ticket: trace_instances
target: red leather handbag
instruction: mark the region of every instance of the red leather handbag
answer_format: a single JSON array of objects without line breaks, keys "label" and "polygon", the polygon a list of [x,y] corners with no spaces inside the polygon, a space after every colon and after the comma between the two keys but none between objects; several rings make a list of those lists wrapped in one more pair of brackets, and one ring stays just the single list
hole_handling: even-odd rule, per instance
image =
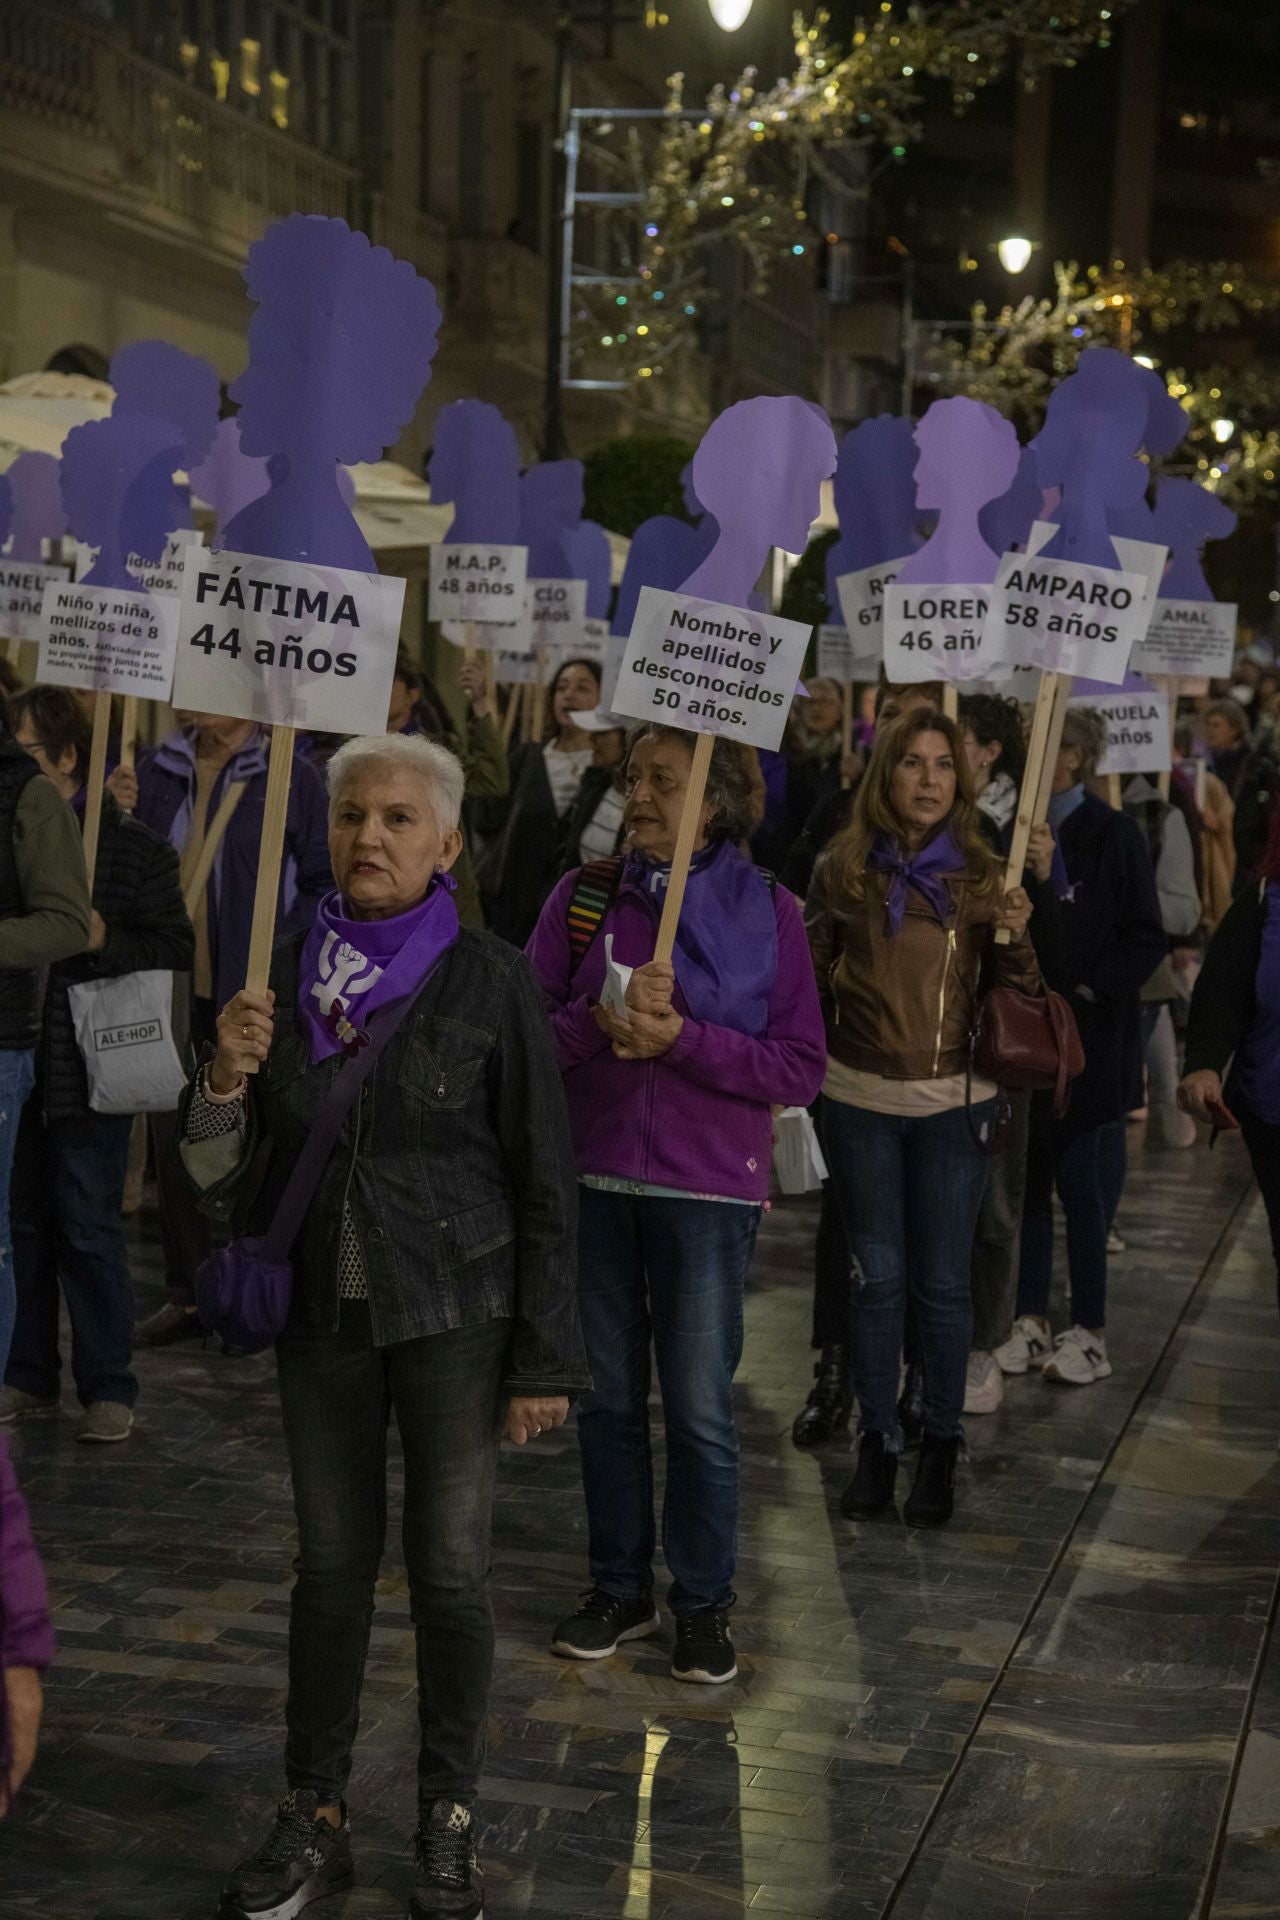
[{"label": "red leather handbag", "polygon": [[1010,987],[996,987],[983,996],[971,1045],[972,1075],[993,1081],[1004,1090],[1054,1090],[1054,1115],[1060,1118],[1067,1108],[1070,1082],[1084,1070],[1084,1052],[1074,1015],[1064,997],[1046,989],[1042,996],[1032,996]]}]

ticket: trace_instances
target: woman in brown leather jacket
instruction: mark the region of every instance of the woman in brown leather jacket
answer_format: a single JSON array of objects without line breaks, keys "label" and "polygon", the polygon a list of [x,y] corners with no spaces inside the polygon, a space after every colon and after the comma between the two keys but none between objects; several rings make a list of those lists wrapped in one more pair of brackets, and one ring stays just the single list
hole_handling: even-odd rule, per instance
[{"label": "woman in brown leather jacket", "polygon": [[[1026,930],[1031,903],[1021,888],[1001,892],[1001,874],[979,826],[966,763],[954,723],[926,707],[907,714],[878,739],[849,824],[817,865],[805,915],[827,1025],[828,1071],[823,1090],[823,1135],[831,1176],[846,1224],[854,1268],[851,1336],[861,1435],[857,1473],[840,1502],[848,1517],[869,1517],[891,1505],[903,1437],[896,1410],[905,1318],[909,1297],[925,1360],[924,1437],[916,1483],[903,1511],[909,1525],[940,1525],[950,1518],[972,1320],[969,1255],[988,1166],[985,1143],[994,1119],[997,1089],[977,1078],[965,1097],[969,1040],[981,994],[996,984],[1037,992],[1040,974]],[[1005,946],[993,938],[1002,925],[1012,934]]]}]

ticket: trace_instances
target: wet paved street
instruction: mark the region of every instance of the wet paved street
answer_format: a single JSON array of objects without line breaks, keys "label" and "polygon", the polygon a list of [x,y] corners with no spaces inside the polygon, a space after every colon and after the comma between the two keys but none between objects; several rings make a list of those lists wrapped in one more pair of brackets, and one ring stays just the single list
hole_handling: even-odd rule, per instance
[{"label": "wet paved street", "polygon": [[[697,1920],[747,1911],[817,1920],[1239,1920],[1280,1915],[1280,1655],[1274,1631],[1280,1549],[1280,1327],[1265,1232],[1235,1144],[1208,1154],[1137,1153],[1120,1223],[1131,1250],[1113,1269],[1113,1380],[1081,1392],[1016,1381],[998,1417],[972,1421],[956,1522],[939,1536],[842,1521],[834,1503],[850,1469],[844,1451],[799,1455],[788,1429],[806,1388],[811,1205],[788,1201],[767,1220],[749,1299],[747,1357],[740,1380],[745,1521],[736,1623],[741,1679],[713,1692],[669,1679],[666,1634],[597,1667],[566,1664],[547,1652],[548,1629],[583,1582],[583,1520],[572,1431],[504,1459],[494,1547],[500,1657],[483,1812],[490,1920]],[[0,1920],[196,1920],[211,1913],[220,1872],[257,1832],[277,1793],[292,1525],[269,1361],[233,1361],[191,1348],[143,1358],[139,1429],[126,1449],[97,1452],[72,1445],[69,1423],[20,1432],[14,1447],[53,1583],[60,1642],[41,1757],[18,1819],[0,1831]],[[413,1648],[404,1580],[394,1546],[380,1593],[351,1806],[360,1876],[355,1892],[312,1910],[330,1920],[403,1914],[409,1885],[415,1731]],[[144,1222],[136,1247],[140,1295],[156,1292],[155,1254]]]}]

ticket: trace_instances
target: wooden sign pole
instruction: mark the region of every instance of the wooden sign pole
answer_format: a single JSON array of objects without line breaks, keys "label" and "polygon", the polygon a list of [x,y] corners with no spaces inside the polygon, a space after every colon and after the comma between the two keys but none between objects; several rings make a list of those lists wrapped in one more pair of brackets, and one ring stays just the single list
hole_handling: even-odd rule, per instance
[{"label": "wooden sign pole", "polygon": [[[853,682],[845,678],[841,683],[842,691],[842,758],[852,751],[854,707],[853,698]],[[847,791],[851,785],[850,776],[842,771],[841,780],[841,789]]]},{"label": "wooden sign pole", "polygon": [[101,825],[105,773],[111,713],[111,695],[100,690],[95,696],[90,757],[86,786],[83,844],[89,891],[92,898]]},{"label": "wooden sign pole", "polygon": [[[280,873],[282,863],[295,741],[295,728],[275,725],[272,731],[246,982],[247,990],[263,994],[269,983],[270,962],[275,933]],[[257,1071],[257,1062],[250,1063],[248,1071]]]},{"label": "wooden sign pole", "polygon": [[476,622],[469,621],[464,624],[464,664],[471,664],[477,659],[476,630]]},{"label": "wooden sign pole", "polygon": [[702,810],[715,737],[708,733],[700,733],[695,744],[691,770],[674,851],[669,881],[656,943],[654,959],[670,964]]},{"label": "wooden sign pole", "polygon": [[1106,776],[1106,784],[1108,805],[1114,810],[1120,811],[1122,807],[1122,786],[1120,774],[1111,774]]},{"label": "wooden sign pole", "polygon": [[508,694],[506,707],[502,723],[502,734],[504,747],[510,749],[513,733],[520,713],[522,688],[519,684],[508,686]]},{"label": "wooden sign pole", "polygon": [[948,681],[943,683],[942,702],[942,711],[945,717],[954,723],[958,723],[958,691],[955,683]]},{"label": "wooden sign pole", "polygon": [[[1032,828],[1045,820],[1071,684],[1069,675],[1046,671],[1040,678],[1016,820],[1002,889],[1006,894],[1022,884]],[[997,944],[1009,944],[1009,930],[998,927],[995,937]]]}]

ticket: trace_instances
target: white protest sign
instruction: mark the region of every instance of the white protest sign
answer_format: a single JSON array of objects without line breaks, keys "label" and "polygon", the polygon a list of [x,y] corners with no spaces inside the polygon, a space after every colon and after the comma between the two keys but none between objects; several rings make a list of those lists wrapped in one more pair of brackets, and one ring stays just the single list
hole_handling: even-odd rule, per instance
[{"label": "white protest sign", "polygon": [[587,582],[583,580],[552,578],[531,578],[527,583],[526,607],[534,644],[574,652],[580,651],[585,635]]},{"label": "white protest sign", "polygon": [[1096,769],[1101,776],[1164,771],[1171,765],[1169,695],[1150,689],[1124,689],[1108,695],[1072,696],[1071,705],[1099,711],[1107,727],[1106,746]]},{"label": "white protest sign", "polygon": [[0,634],[10,639],[38,641],[43,631],[43,603],[46,587],[70,579],[68,566],[0,559]]},{"label": "white protest sign", "polygon": [[173,680],[179,604],[171,593],[72,584],[64,581],[47,585],[43,598],[37,679],[54,685],[167,701]]},{"label": "white protest sign", "polygon": [[646,586],[642,588],[611,708],[631,718],[712,733],[774,751],[779,747],[812,628],[799,622]]},{"label": "white protest sign", "polygon": [[1232,671],[1238,610],[1234,604],[1157,598],[1146,633],[1133,650],[1132,666],[1139,672],[1183,679],[1227,678]]},{"label": "white protest sign", "polygon": [[865,631],[855,635],[844,625],[824,624],[817,628],[817,672],[821,676],[841,681],[874,681],[879,679],[880,653],[878,640],[868,639]]},{"label": "white protest sign", "polygon": [[1012,552],[1002,558],[982,642],[993,661],[1029,663],[1047,670],[1119,685],[1125,677],[1132,648],[1145,627],[1146,580],[1141,574]]},{"label": "white protest sign", "polygon": [[347,734],[379,734],[385,731],[405,587],[404,579],[229,552],[208,553],[188,547],[185,558],[173,700],[182,709],[213,712],[265,724]]},{"label": "white protest sign", "polygon": [[545,677],[546,671],[545,652],[531,644],[519,645],[513,644],[495,648],[493,652],[494,676],[497,683],[507,685],[532,684]]},{"label": "white protest sign", "polygon": [[[204,546],[204,534],[196,529],[188,528],[175,531],[166,542],[164,552],[158,561],[152,562],[137,554],[129,554],[126,563],[128,570],[143,590],[181,594],[184,552],[188,545]],[[97,556],[97,549],[78,541],[75,556],[75,578],[80,581],[89,572]]]},{"label": "white protest sign", "polygon": [[883,657],[886,677],[891,685],[942,679],[963,683],[988,676],[993,665],[1002,664],[1004,656],[990,638],[1003,632],[997,616],[991,618],[995,588],[983,584],[935,585],[892,583],[884,590]]},{"label": "white protest sign", "polygon": [[527,547],[440,542],[430,547],[429,616],[432,620],[487,623],[518,618],[523,606],[527,571]]},{"label": "white protest sign", "polygon": [[584,619],[582,636],[578,643],[577,649],[582,657],[603,662],[606,656],[610,632],[609,623],[605,619],[588,615]]},{"label": "white protest sign", "polygon": [[881,625],[885,588],[895,580],[904,558],[900,558],[840,576],[836,582],[844,624],[853,635],[860,654],[879,657],[881,646]]}]

